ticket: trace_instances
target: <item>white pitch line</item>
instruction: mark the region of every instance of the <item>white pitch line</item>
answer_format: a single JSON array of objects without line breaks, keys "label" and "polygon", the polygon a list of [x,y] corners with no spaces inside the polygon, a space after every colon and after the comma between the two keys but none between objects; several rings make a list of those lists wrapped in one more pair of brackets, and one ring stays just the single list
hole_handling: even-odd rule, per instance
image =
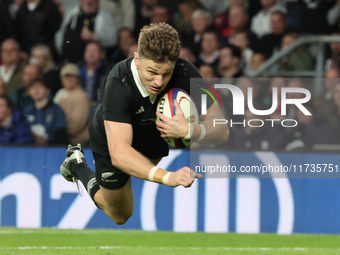
[{"label": "white pitch line", "polygon": [[127,249],[131,250],[136,249],[141,249],[164,250],[181,250],[185,249],[194,250],[218,250],[241,251],[340,251],[340,249],[324,248],[309,248],[301,247],[287,248],[285,247],[281,248],[259,247],[145,247],[137,246],[139,247],[119,246],[102,246],[68,247],[52,247],[44,246],[40,247],[34,246],[25,246],[21,247],[0,247],[0,250],[89,250],[100,249],[104,250],[115,249]]}]

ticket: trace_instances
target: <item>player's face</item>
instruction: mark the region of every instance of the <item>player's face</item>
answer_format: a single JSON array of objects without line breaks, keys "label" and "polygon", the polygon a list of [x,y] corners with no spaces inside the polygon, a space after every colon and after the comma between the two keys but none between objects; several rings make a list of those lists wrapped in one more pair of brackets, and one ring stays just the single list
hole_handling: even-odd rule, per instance
[{"label": "player's face", "polygon": [[166,87],[171,77],[175,66],[174,63],[166,62],[168,63],[157,63],[150,59],[144,58],[140,58],[136,52],[134,55],[137,68],[140,80],[146,89],[150,94],[155,95],[160,94]]}]

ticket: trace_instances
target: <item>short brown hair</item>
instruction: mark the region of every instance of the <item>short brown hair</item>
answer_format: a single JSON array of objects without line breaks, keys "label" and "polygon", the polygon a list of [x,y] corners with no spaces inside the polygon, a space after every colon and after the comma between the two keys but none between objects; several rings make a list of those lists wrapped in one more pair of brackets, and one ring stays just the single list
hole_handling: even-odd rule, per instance
[{"label": "short brown hair", "polygon": [[178,60],[180,52],[180,42],[178,32],[172,27],[168,24],[161,22],[163,23],[156,24],[152,23],[149,25],[144,26],[139,35],[138,46],[138,54],[143,57],[150,59],[158,63],[170,61],[171,62],[175,62]]},{"label": "short brown hair", "polygon": [[36,79],[28,85],[27,90],[28,90],[34,86],[34,85],[39,83],[40,84],[44,86],[45,88],[50,89],[49,86],[48,86],[43,78],[38,78]]}]

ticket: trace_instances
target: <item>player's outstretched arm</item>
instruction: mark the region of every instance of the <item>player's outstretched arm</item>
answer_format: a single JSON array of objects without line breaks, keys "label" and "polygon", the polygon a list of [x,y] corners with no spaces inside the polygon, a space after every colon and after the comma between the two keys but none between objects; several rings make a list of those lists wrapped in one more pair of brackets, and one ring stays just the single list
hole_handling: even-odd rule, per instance
[{"label": "player's outstretched arm", "polygon": [[162,183],[171,187],[175,187],[181,185],[185,187],[190,187],[195,178],[201,178],[201,176],[189,168],[185,167],[180,169],[176,172],[168,172],[167,170],[156,167],[144,156],[137,151],[130,145],[132,144],[133,132],[131,124],[108,121],[104,121],[104,123],[111,160],[112,164],[126,173],[140,179],[154,181],[152,182]]},{"label": "player's outstretched arm", "polygon": [[167,185],[171,187],[176,187],[181,185],[187,188],[188,187],[190,187],[196,178],[198,179],[202,178],[202,175],[197,173],[188,167],[184,167],[178,170],[178,171],[171,173],[170,177],[169,177]]},{"label": "player's outstretched arm", "polygon": [[171,118],[169,118],[158,112],[156,114],[162,121],[156,121],[157,129],[162,133],[161,137],[181,138],[185,138],[190,133],[190,140],[204,144],[217,144],[224,143],[228,140],[229,136],[229,129],[227,125],[216,125],[214,128],[214,119],[224,119],[223,115],[218,105],[213,104],[207,111],[207,115],[201,115],[200,118],[201,122],[200,125],[192,125],[191,130],[189,125],[177,101],[175,101],[176,115]]}]

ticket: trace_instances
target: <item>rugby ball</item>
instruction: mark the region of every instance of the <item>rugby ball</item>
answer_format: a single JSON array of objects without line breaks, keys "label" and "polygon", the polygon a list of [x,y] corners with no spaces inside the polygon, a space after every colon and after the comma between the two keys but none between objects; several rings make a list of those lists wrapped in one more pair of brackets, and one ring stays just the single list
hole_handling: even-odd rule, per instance
[{"label": "rugby ball", "polygon": [[[179,103],[181,109],[188,123],[194,124],[198,124],[198,118],[199,120],[198,112],[197,108],[193,100],[187,92],[181,89],[177,88],[173,88],[163,95],[159,101],[157,107],[157,111],[170,118],[176,115],[175,100]],[[184,138],[178,139],[171,138],[165,137],[165,141],[171,146],[175,148],[184,148],[190,146],[191,143],[190,140],[185,140]],[[157,117],[158,121],[160,119]]]}]

